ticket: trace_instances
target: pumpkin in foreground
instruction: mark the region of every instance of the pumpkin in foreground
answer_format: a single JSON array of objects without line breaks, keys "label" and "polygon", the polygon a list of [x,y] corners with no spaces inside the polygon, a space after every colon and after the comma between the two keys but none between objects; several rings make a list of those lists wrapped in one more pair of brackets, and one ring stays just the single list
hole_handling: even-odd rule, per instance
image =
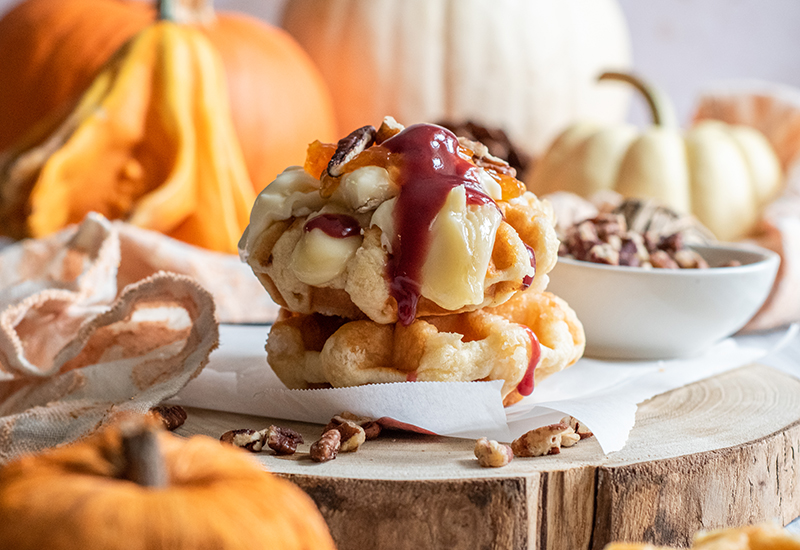
[{"label": "pumpkin in foreground", "polygon": [[569,191],[588,198],[598,191],[609,189],[619,192],[626,198],[654,198],[681,212],[693,214],[721,240],[729,241],[741,239],[751,234],[759,220],[762,208],[777,195],[782,184],[782,171],[777,155],[763,134],[751,127],[708,120],[699,122],[684,133],[680,132],[669,102],[658,90],[629,75],[607,72],[600,79],[622,80],[633,85],[646,97],[654,118],[654,125],[640,132],[632,125],[604,126],[589,122],[579,122],[569,127],[553,142],[548,150],[524,178],[531,190],[540,195],[558,191]]},{"label": "pumpkin in foreground", "polygon": [[48,548],[52,550],[90,548],[95,550],[120,549],[204,549],[213,550],[279,548],[283,550],[331,550],[335,548],[324,520],[309,497],[298,487],[265,471],[244,452],[201,435],[185,439],[129,419],[75,444],[18,459],[0,469],[0,547],[20,550]]}]

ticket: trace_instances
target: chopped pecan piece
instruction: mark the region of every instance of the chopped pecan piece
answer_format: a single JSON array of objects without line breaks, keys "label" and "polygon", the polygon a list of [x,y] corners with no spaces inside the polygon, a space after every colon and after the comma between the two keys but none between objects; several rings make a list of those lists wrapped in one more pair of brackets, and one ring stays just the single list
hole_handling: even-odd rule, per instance
[{"label": "chopped pecan piece", "polygon": [[332,429],[324,432],[320,439],[312,444],[310,450],[310,458],[316,462],[326,462],[335,459],[339,451],[341,444],[341,437],[340,432],[336,429]]},{"label": "chopped pecan piece", "polygon": [[366,440],[376,439],[380,434],[382,430],[381,426],[377,421],[372,419],[373,418],[359,416],[348,412],[341,412],[338,416],[345,419],[353,421],[364,429]]},{"label": "chopped pecan piece", "polygon": [[257,452],[261,451],[265,443],[266,434],[265,431],[258,431],[250,429],[236,429],[224,433],[220,438],[220,442],[227,444],[246,449],[252,452]]},{"label": "chopped pecan piece", "polygon": [[339,177],[344,173],[343,169],[345,165],[360,153],[368,148],[375,142],[376,130],[373,126],[369,125],[357,129],[338,141],[336,150],[328,164],[327,169],[327,173],[333,177]]},{"label": "chopped pecan piece", "polygon": [[340,448],[341,452],[352,452],[357,450],[366,439],[366,434],[364,429],[353,420],[349,420],[340,416],[334,416],[329,423],[323,430],[325,433],[331,430],[336,430],[340,433],[341,439],[341,444]]},{"label": "chopped pecan piece", "polygon": [[577,443],[581,439],[580,435],[576,433],[572,427],[569,427],[568,429],[561,433],[561,447],[571,447]]},{"label": "chopped pecan piece", "polygon": [[[688,229],[681,225],[658,223],[657,229],[642,223],[640,217],[635,216],[635,225],[631,226],[627,220],[632,211],[639,211],[642,203],[635,201],[635,208],[626,201],[620,212],[600,212],[593,218],[582,220],[563,230],[558,255],[601,264],[649,268],[704,268],[709,266],[701,256],[685,246],[686,234],[680,228]],[[671,226],[676,227],[676,232],[663,232]],[[643,233],[634,227],[644,228]]]},{"label": "chopped pecan piece", "polygon": [[172,431],[183,425],[187,418],[187,414],[183,407],[176,405],[160,405],[150,409],[150,413],[161,421],[166,430]]},{"label": "chopped pecan piece", "polygon": [[592,262],[613,265],[619,265],[619,252],[613,248],[611,244],[605,243],[600,243],[593,246],[589,251],[587,259]]},{"label": "chopped pecan piece", "polygon": [[301,434],[289,428],[282,427],[271,425],[267,430],[266,442],[268,447],[275,451],[279,455],[290,455],[295,453],[298,445],[305,442]]},{"label": "chopped pecan piece", "polygon": [[704,269],[709,267],[708,263],[696,252],[690,249],[682,249],[675,252],[674,257],[675,260],[680,267],[686,269]]},{"label": "chopped pecan piece", "polygon": [[580,437],[580,439],[585,439],[593,436],[593,434],[586,425],[581,422],[575,418],[571,416],[567,416],[563,418],[562,417],[561,422],[571,427]]},{"label": "chopped pecan piece", "polygon": [[381,126],[378,129],[375,138],[375,143],[379,145],[391,137],[398,134],[404,129],[403,125],[399,123],[391,116],[386,116],[382,122]]},{"label": "chopped pecan piece", "polygon": [[[438,123],[452,131],[456,135],[465,139],[481,143],[493,157],[501,159],[513,169],[515,174],[524,174],[532,161],[529,155],[515,145],[501,128],[486,127],[473,121],[468,121],[460,123],[445,120]],[[479,153],[470,147],[477,154]]]},{"label": "chopped pecan piece", "polygon": [[643,237],[636,233],[632,233],[626,238],[622,239],[619,255],[619,259],[620,265],[625,265],[635,267],[646,265],[650,260],[650,255],[646,247]]},{"label": "chopped pecan piece", "polygon": [[382,429],[381,425],[376,421],[371,421],[361,425],[365,433],[365,440],[372,440],[377,438],[380,436]]},{"label": "chopped pecan piece", "polygon": [[604,241],[609,242],[609,236],[621,236],[627,234],[627,225],[624,217],[618,214],[608,213],[601,213],[591,221],[596,225],[599,238]]},{"label": "chopped pecan piece", "polygon": [[679,269],[680,267],[670,255],[665,250],[655,250],[650,255],[650,261],[653,267],[665,269]]},{"label": "chopped pecan piece", "polygon": [[590,219],[579,224],[576,228],[576,237],[581,241],[585,243],[596,243],[600,241],[598,229],[594,222]]},{"label": "chopped pecan piece", "polygon": [[479,464],[484,467],[501,467],[506,465],[513,460],[514,454],[510,446],[502,444],[484,437],[477,440],[475,445],[474,452]]},{"label": "chopped pecan piece", "polygon": [[563,423],[560,423],[538,428],[530,431],[524,434],[512,442],[511,448],[516,456],[525,457],[534,457],[555,454],[559,454],[562,443],[562,434],[568,431],[572,431],[568,425]]},{"label": "chopped pecan piece", "polygon": [[680,233],[674,233],[674,234],[663,236],[660,240],[657,246],[658,249],[663,250],[671,254],[674,254],[678,251],[684,249],[684,239]]}]

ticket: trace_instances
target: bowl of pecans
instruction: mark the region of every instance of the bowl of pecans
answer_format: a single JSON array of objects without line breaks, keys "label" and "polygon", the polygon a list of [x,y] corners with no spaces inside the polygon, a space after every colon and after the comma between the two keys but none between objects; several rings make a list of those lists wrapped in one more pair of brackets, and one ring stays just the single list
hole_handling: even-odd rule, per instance
[{"label": "bowl of pecans", "polygon": [[624,203],[619,208],[576,223],[562,233],[558,264],[550,274],[549,290],[564,298],[575,311],[584,326],[586,337],[586,356],[607,359],[642,360],[667,359],[697,355],[719,341],[739,331],[756,313],[768,297],[781,260],[776,253],[759,247],[713,242],[701,228],[673,218],[673,224],[641,224]]}]

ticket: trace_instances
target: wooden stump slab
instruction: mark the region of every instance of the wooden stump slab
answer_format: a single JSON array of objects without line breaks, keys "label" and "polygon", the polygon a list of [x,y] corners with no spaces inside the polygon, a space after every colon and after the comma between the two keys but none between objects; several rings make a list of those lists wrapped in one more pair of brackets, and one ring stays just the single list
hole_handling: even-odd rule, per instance
[{"label": "wooden stump slab", "polygon": [[271,424],[293,427],[307,440],[292,457],[277,457],[268,450],[254,455],[269,470],[296,482],[315,500],[330,527],[339,550],[484,549],[599,550],[612,540],[645,541],[663,545],[686,546],[695,531],[775,519],[785,525],[800,515],[800,381],[767,367],[752,365],[663,394],[641,404],[627,444],[621,451],[605,456],[593,437],[557,455],[537,458],[519,458],[499,470],[479,467],[473,453],[474,441],[391,431],[328,463],[316,464],[307,457],[308,446],[320,436],[322,426],[189,408],[189,419],[177,433],[219,436],[227,430],[239,428],[261,429]]}]

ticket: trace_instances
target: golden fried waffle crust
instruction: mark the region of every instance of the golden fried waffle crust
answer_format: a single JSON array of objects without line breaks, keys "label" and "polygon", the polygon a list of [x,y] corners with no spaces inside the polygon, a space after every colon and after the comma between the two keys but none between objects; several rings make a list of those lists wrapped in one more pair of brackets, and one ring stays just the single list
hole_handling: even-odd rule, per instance
[{"label": "golden fried waffle crust", "polygon": [[387,116],[379,130],[369,125],[356,130],[335,144],[311,143],[304,167],[289,167],[259,194],[239,246],[240,255],[282,310],[266,342],[269,364],[288,388],[342,387],[386,382],[502,380],[504,404],[514,403],[532,391],[535,382],[574,363],[582,354],[585,342],[582,325],[565,302],[545,291],[549,273],[557,262],[559,244],[552,205],[526,190],[507,163],[490,155],[485,145],[459,138],[445,128],[427,123],[403,127]]},{"label": "golden fried waffle crust", "polygon": [[[379,323],[393,323],[397,321],[397,301],[390,294],[390,281],[387,275],[388,252],[381,244],[382,229],[373,226],[365,230],[359,246],[346,262],[346,267],[336,277],[317,285],[310,285],[300,281],[292,267],[292,256],[304,234],[304,226],[310,216],[301,216],[272,226],[258,238],[249,262],[256,275],[277,303],[293,312],[309,314],[314,313],[351,318],[368,318]],[[424,295],[420,296],[417,308],[417,316],[447,315],[501,304],[523,287],[523,280],[530,270],[530,260],[525,244],[534,250],[537,264],[532,287],[542,291],[548,283],[547,274],[553,267],[557,258],[558,242],[549,208],[529,192],[511,203],[502,202],[497,204],[506,217],[498,227],[486,273],[480,302],[466,304],[454,310],[445,309]]]},{"label": "golden fried waffle crust", "polygon": [[439,381],[504,380],[502,395],[507,406],[523,397],[517,389],[528,374],[535,383],[571,365],[582,355],[585,342],[583,329],[574,312],[563,300],[549,293],[529,289],[515,295],[501,306],[463,313],[418,318],[406,327],[402,323],[382,324],[369,320],[350,320],[328,316],[299,314],[283,310],[279,321],[273,325],[266,346],[269,364],[288,388],[338,387],[412,380]]}]

